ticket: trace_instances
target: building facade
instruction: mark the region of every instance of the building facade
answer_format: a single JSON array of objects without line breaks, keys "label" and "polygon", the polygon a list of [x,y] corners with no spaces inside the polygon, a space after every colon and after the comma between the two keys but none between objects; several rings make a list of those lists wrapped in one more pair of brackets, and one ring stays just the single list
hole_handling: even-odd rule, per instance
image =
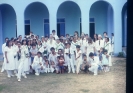
[{"label": "building facade", "polygon": [[73,35],[74,31],[78,31],[79,33],[83,32],[90,35],[92,38],[94,33],[101,34],[102,36],[104,31],[108,32],[109,37],[113,32],[115,36],[115,51],[114,49],[115,54],[117,54],[122,51],[122,46],[126,46],[126,32],[127,34],[126,28],[127,8],[126,10],[127,1],[125,0],[0,0],[0,54],[1,52],[1,46],[3,42],[4,44],[4,38],[7,37],[12,38],[10,37],[15,37],[21,35],[23,36],[27,34],[31,31],[36,34],[40,36],[44,35],[49,35],[52,31],[53,29],[56,30],[58,35],[64,35],[68,33],[68,34]]}]

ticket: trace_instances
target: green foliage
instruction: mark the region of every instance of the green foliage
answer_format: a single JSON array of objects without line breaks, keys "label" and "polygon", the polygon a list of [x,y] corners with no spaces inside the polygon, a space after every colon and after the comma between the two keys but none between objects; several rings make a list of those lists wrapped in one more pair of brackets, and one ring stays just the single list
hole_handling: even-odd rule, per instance
[{"label": "green foliage", "polygon": [[124,53],[123,52],[119,52],[118,57],[124,57]]}]

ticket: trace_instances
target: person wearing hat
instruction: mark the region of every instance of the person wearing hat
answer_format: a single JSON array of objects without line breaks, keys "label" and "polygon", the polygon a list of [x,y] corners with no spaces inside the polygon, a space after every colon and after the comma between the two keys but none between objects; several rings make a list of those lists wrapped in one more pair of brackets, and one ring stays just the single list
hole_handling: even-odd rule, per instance
[{"label": "person wearing hat", "polygon": [[98,63],[96,59],[95,61],[94,54],[91,52],[89,55],[89,60],[88,58],[89,66],[89,71],[93,72],[95,74],[93,75],[98,75]]},{"label": "person wearing hat", "polygon": [[79,74],[80,68],[81,63],[82,65],[82,52],[79,45],[77,45],[76,48],[75,55],[76,67],[76,73]]}]

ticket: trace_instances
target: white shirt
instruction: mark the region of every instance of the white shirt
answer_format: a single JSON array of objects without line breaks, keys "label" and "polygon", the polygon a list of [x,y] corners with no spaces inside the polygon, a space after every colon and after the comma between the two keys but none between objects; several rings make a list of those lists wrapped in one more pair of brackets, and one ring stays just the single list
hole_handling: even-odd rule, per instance
[{"label": "white shirt", "polygon": [[[76,52],[76,58],[79,57],[78,59],[82,60],[82,51],[81,50],[77,51],[76,49],[75,54]],[[79,56],[80,54],[80,58]]]},{"label": "white shirt", "polygon": [[39,58],[38,56],[35,56],[33,61],[33,65],[37,66],[41,65],[38,63],[41,63],[42,65],[40,66],[43,66],[43,62],[42,57]]},{"label": "white shirt", "polygon": [[58,36],[57,35],[53,35],[54,38],[57,39],[58,39]]},{"label": "white shirt", "polygon": [[56,65],[57,63],[57,57],[58,55],[57,54],[53,55],[52,52],[49,56],[49,62],[53,61]]},{"label": "white shirt", "polygon": [[[103,49],[104,45],[104,41],[103,40],[97,40],[96,42],[96,46],[95,46],[97,50],[100,50],[101,46]],[[100,45],[99,46],[99,41],[100,41]]]}]

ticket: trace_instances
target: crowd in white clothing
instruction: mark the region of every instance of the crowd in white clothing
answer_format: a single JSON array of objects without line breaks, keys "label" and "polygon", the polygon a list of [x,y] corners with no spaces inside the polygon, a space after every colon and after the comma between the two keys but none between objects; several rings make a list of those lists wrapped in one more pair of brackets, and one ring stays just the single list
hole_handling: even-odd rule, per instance
[{"label": "crowd in white clothing", "polygon": [[113,52],[114,41],[114,37],[113,32],[111,38],[108,37],[106,32],[103,33],[103,39],[101,35],[94,34],[94,38],[89,37],[88,34],[86,34],[82,33],[80,37],[79,36],[77,31],[75,31],[73,36],[69,36],[69,34],[66,34],[66,36],[61,36],[60,38],[55,34],[55,30],[53,30],[49,37],[47,36],[42,36],[39,40],[39,36],[34,34],[30,31],[30,35],[26,35],[23,40],[21,35],[17,38],[11,38],[9,41],[9,38],[5,38],[5,42],[2,46],[2,50],[4,59],[1,72],[7,71],[7,75],[9,78],[15,75],[17,76],[18,81],[21,81],[21,76],[22,76],[27,79],[27,74],[35,73],[35,75],[39,76],[41,72],[42,73],[58,73],[56,74],[63,73],[72,73],[70,72],[79,74],[81,70],[87,73],[90,71],[94,73],[94,75],[98,75],[98,70],[102,70],[105,72],[111,71],[110,70],[111,65],[112,67],[111,56]]}]

